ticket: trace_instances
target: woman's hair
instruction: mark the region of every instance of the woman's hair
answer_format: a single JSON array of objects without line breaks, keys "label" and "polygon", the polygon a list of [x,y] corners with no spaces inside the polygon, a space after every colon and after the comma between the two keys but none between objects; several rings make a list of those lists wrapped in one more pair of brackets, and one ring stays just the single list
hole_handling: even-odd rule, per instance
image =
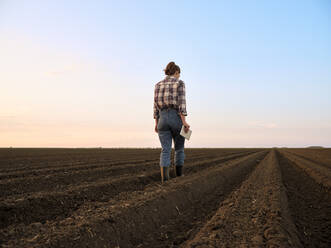
[{"label": "woman's hair", "polygon": [[169,62],[166,68],[167,69],[164,69],[166,75],[174,75],[177,70],[180,74],[180,68],[179,66],[174,63],[176,62]]}]

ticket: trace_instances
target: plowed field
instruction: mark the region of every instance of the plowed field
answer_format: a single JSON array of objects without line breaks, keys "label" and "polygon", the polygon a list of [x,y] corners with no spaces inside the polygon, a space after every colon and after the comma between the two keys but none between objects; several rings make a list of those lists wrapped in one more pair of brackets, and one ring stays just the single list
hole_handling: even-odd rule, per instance
[{"label": "plowed field", "polygon": [[331,247],[331,149],[185,149],[184,176],[176,178],[172,168],[170,175],[171,179],[161,185],[159,163],[160,149],[28,149],[24,148],[4,149],[0,150],[0,247],[200,247]]}]

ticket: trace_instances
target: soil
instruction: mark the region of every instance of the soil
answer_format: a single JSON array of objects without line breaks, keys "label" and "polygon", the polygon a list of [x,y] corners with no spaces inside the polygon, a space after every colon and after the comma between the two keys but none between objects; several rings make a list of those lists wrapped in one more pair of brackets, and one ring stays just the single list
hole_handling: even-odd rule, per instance
[{"label": "soil", "polygon": [[258,165],[248,178],[242,183],[241,187],[231,193],[221,204],[217,212],[205,225],[194,238],[181,246],[184,247],[303,247],[298,238],[298,234],[287,207],[287,201],[275,151],[271,151]]},{"label": "soil", "polygon": [[299,156],[315,163],[323,165],[329,168],[331,168],[331,162],[330,149],[322,148],[314,149],[306,148],[304,149],[282,149],[280,150],[286,151]]},{"label": "soil", "polygon": [[331,247],[331,193],[330,188],[323,187],[304,171],[294,163],[289,160],[286,156],[280,154],[280,166],[284,180],[284,184],[286,188],[289,202],[289,207],[295,223],[299,232],[299,238],[304,247]]},{"label": "soil", "polygon": [[[0,247],[254,247],[331,247],[331,201],[329,184],[330,180],[327,155],[331,155],[331,149],[324,149],[316,155],[311,150],[306,154],[304,149],[208,149],[187,149],[183,177],[176,177],[171,167],[170,180],[161,185],[159,165],[160,149],[13,149],[0,149]],[[323,181],[316,175],[323,170]]]}]

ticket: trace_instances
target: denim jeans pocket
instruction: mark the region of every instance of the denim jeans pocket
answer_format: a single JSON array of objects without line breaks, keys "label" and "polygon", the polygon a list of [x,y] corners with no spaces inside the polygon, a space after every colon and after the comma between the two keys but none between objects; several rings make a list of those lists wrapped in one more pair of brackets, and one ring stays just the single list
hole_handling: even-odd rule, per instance
[{"label": "denim jeans pocket", "polygon": [[176,127],[176,128],[178,131],[179,132],[180,132],[182,125],[182,121],[179,114],[177,114],[177,116],[175,117],[177,117],[175,121]]},{"label": "denim jeans pocket", "polygon": [[163,116],[160,116],[159,121],[158,119],[157,129],[160,130],[164,129],[165,122],[164,124],[165,121]]}]

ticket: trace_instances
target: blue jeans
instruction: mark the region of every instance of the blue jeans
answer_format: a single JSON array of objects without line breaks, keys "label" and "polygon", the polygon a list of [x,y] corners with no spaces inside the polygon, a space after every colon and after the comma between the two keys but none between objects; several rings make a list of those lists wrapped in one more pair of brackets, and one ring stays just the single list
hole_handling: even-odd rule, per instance
[{"label": "blue jeans", "polygon": [[169,167],[171,163],[171,157],[172,139],[174,140],[175,150],[175,166],[183,166],[185,157],[184,150],[184,146],[185,138],[179,134],[182,126],[182,121],[178,112],[174,109],[166,109],[160,111],[160,117],[158,121],[158,125],[157,126],[159,139],[162,147],[160,157],[160,166],[165,167]]}]

